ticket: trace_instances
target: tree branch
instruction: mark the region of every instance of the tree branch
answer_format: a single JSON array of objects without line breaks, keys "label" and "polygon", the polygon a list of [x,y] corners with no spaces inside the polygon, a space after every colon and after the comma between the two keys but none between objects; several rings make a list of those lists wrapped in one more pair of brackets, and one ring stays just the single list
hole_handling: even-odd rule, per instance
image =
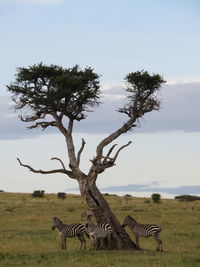
[{"label": "tree branch", "polygon": [[56,160],[60,161],[61,164],[64,170],[66,171],[66,169],[63,162],[62,161],[62,160],[56,157],[52,157],[54,158],[51,158],[51,160]]},{"label": "tree branch", "polygon": [[56,126],[56,122],[55,121],[47,122],[43,122],[45,121],[41,122],[38,122],[34,125],[27,127],[27,129],[31,129],[39,127],[43,127],[42,128],[44,131],[47,127],[52,126]]},{"label": "tree branch", "polygon": [[132,143],[132,141],[130,141],[125,145],[124,145],[118,149],[118,150],[115,155],[113,159],[114,160],[113,164],[115,162],[118,156],[120,151]]},{"label": "tree branch", "polygon": [[78,151],[77,158],[77,165],[79,168],[80,162],[80,157],[86,143],[84,139],[82,137],[82,142],[80,150]]},{"label": "tree branch", "polygon": [[117,144],[114,144],[110,149],[104,159],[102,163],[103,165],[105,163],[107,159],[111,159],[109,157],[112,152],[114,148]]},{"label": "tree branch", "polygon": [[20,165],[24,167],[29,169],[31,172],[45,174],[61,173],[63,173],[69,176],[70,178],[75,179],[73,175],[73,172],[63,169],[57,169],[48,171],[38,170],[35,169],[28,165],[22,164],[19,158],[17,158],[18,161]]},{"label": "tree branch", "polygon": [[101,157],[103,152],[103,148],[109,144],[114,140],[120,136],[122,134],[126,132],[131,129],[131,128],[135,126],[135,124],[134,124],[136,120],[136,118],[132,117],[134,118],[130,118],[123,126],[101,141],[97,147],[97,149],[96,151],[97,157]]},{"label": "tree branch", "polygon": [[[93,172],[100,173],[101,173],[105,171],[105,169],[115,166],[115,162],[121,150],[123,149],[132,143],[130,140],[126,145],[121,146],[117,151],[114,157],[110,157],[110,155],[116,145],[116,144],[111,147],[106,156],[100,156],[95,158],[89,161],[93,162],[91,163],[93,164],[90,170],[90,172],[95,171]],[[102,163],[101,164],[101,159],[103,159]]]}]

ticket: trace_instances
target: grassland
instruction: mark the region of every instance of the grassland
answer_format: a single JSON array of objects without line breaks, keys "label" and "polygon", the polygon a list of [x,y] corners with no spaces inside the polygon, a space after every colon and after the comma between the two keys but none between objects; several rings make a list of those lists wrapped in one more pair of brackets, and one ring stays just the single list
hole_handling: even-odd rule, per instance
[{"label": "grassland", "polygon": [[[125,215],[129,214],[142,223],[154,223],[159,224],[162,228],[161,236],[163,243],[164,253],[155,252],[156,242],[152,239],[140,239],[140,245],[145,251],[91,251],[88,249],[82,252],[79,248],[80,244],[77,239],[67,239],[67,251],[60,251],[60,239],[57,231],[51,231],[52,221],[52,217],[57,216],[67,223],[80,222],[80,214],[87,208],[79,195],[67,195],[67,199],[64,201],[58,199],[56,194],[48,194],[42,199],[34,199],[28,194],[0,193],[0,266],[59,266],[57,267],[68,266],[74,267],[97,266],[105,267],[114,266],[118,267],[135,266],[195,266],[200,266],[200,201],[188,202],[180,202],[176,200],[163,199],[161,204],[146,203],[145,198],[138,198],[132,197],[127,199],[117,196],[105,196],[111,206],[120,222],[122,222]],[[89,240],[87,240],[87,246],[89,249]]]}]

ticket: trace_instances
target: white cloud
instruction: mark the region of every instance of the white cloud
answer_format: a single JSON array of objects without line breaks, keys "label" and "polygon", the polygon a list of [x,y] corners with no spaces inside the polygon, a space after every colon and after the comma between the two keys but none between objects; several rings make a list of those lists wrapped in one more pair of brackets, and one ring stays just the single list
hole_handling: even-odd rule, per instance
[{"label": "white cloud", "polygon": [[[167,84],[161,89],[162,105],[160,112],[153,112],[145,116],[144,120],[141,120],[141,128],[135,130],[139,133],[176,131],[189,132],[200,132],[200,126],[199,122],[200,114],[200,83],[188,83],[186,84]],[[94,134],[111,133],[123,125],[122,124],[127,120],[127,116],[116,111],[116,110],[124,105],[125,101],[125,93],[119,85],[116,85],[116,87],[112,86],[103,91],[102,105],[93,112],[88,114],[87,118],[79,123],[75,123],[75,131]],[[0,139],[16,139],[41,134],[41,129],[32,130],[26,131],[26,123],[22,123],[17,117],[14,111],[7,109],[11,104],[8,97],[0,97],[0,125],[4,125],[4,126],[0,133]],[[55,132],[55,129],[48,129],[44,132],[50,133],[51,132]]]},{"label": "white cloud", "polygon": [[30,5],[28,4],[35,5],[51,4],[59,4],[65,1],[63,0],[0,0],[0,3],[7,4],[13,3],[14,4],[23,4]]},{"label": "white cloud", "polygon": [[184,79],[168,80],[167,81],[167,85],[181,85],[191,83],[200,83],[200,79],[199,77],[195,78],[185,77]]}]

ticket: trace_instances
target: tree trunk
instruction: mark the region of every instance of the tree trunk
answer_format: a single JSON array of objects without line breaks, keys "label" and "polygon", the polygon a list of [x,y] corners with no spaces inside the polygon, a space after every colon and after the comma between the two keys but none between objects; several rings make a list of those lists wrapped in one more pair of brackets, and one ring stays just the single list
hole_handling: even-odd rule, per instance
[{"label": "tree trunk", "polygon": [[131,240],[129,236],[126,232],[122,227],[110,208],[109,205],[105,199],[96,186],[96,185],[93,179],[89,179],[89,177],[82,179],[80,179],[79,182],[80,191],[82,196],[85,200],[88,206],[93,213],[96,219],[97,223],[105,223],[105,222],[110,224],[113,230],[112,236],[111,239],[111,248],[114,249],[137,249],[135,243]]}]

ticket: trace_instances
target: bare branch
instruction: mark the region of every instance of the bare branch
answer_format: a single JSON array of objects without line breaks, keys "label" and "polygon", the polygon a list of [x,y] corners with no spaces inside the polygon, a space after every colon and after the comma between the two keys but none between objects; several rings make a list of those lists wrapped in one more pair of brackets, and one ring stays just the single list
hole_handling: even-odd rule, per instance
[{"label": "bare branch", "polygon": [[97,152],[97,157],[102,156],[103,150],[103,148],[109,144],[117,138],[122,134],[126,132],[132,128],[133,127],[135,127],[135,124],[134,124],[137,118],[130,118],[123,126],[101,141],[97,147],[96,154]]},{"label": "bare branch", "polygon": [[26,128],[31,129],[39,127],[43,127],[42,128],[44,131],[47,127],[52,126],[56,126],[56,122],[55,121],[47,122],[46,122],[42,121],[44,122],[38,122],[35,124],[28,127]]},{"label": "bare branch", "polygon": [[[90,170],[90,172],[95,171],[93,172],[100,173],[101,173],[105,171],[105,169],[115,166],[115,162],[121,150],[123,149],[132,143],[130,140],[126,145],[124,145],[118,149],[114,157],[110,157],[110,155],[112,151],[116,145],[116,144],[111,147],[106,156],[101,156],[97,157],[92,160],[90,160],[93,164]],[[101,164],[101,159],[103,159],[102,163]]]},{"label": "bare branch", "polygon": [[58,169],[47,171],[40,170],[36,170],[30,166],[28,165],[22,164],[19,158],[17,158],[18,161],[20,165],[26,168],[28,168],[31,172],[45,174],[61,173],[63,173],[69,176],[70,178],[75,179],[72,172],[67,170],[62,169]]},{"label": "bare branch", "polygon": [[125,145],[124,145],[118,149],[118,150],[115,155],[113,159],[114,160],[113,163],[115,162],[118,156],[120,151],[132,143],[132,141],[130,141]]},{"label": "bare branch", "polygon": [[66,169],[63,162],[62,161],[62,160],[56,157],[52,157],[54,158],[51,158],[51,160],[56,160],[60,161],[61,164],[64,170],[66,170]]},{"label": "bare branch", "polygon": [[81,147],[77,155],[77,165],[79,168],[80,162],[80,157],[86,143],[84,139],[82,137],[82,142]]},{"label": "bare branch", "polygon": [[103,165],[105,163],[107,159],[111,159],[109,157],[112,152],[114,148],[117,144],[114,144],[110,149],[104,159],[102,163]]}]

